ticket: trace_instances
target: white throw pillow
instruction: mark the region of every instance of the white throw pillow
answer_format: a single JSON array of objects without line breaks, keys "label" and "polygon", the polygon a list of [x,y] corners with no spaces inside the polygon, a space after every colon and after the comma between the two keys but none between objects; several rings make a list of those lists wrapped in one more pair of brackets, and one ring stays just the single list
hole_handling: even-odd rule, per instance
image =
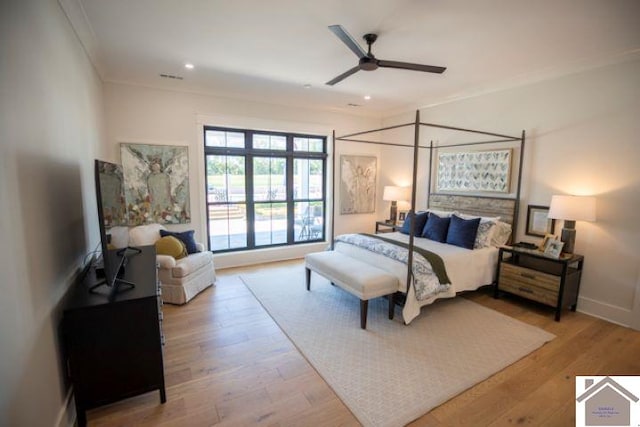
[{"label": "white throw pillow", "polygon": [[159,224],[150,224],[148,225],[143,225],[134,227],[129,230],[129,240],[131,246],[140,246],[153,245],[160,237],[160,229],[166,229],[165,227]]}]

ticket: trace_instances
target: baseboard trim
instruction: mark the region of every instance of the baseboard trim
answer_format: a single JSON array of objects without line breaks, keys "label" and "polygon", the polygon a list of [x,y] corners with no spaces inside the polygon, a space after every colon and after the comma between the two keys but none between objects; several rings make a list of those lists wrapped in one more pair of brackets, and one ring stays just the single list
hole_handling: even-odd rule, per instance
[{"label": "baseboard trim", "polygon": [[632,319],[632,312],[631,310],[594,300],[586,297],[580,296],[578,299],[578,307],[577,311],[626,327],[630,327]]},{"label": "baseboard trim", "polygon": [[329,242],[320,242],[301,245],[295,245],[278,247],[247,251],[233,252],[214,255],[214,264],[216,269],[239,267],[271,262],[301,258],[308,253],[323,251],[327,248]]}]

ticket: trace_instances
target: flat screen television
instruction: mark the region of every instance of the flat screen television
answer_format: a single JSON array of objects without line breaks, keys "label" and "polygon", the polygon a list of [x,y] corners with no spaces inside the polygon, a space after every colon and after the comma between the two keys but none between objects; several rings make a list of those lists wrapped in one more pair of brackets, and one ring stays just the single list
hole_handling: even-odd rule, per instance
[{"label": "flat screen television", "polygon": [[[137,253],[141,251],[136,248],[123,248],[116,250],[109,250],[110,237],[107,232],[108,228],[120,225],[126,225],[126,204],[124,198],[124,192],[122,168],[117,164],[95,159],[95,182],[99,224],[103,267],[105,279],[91,286],[90,291],[94,292],[102,286],[110,287],[109,297],[113,298],[118,291],[135,287],[133,283],[123,280],[119,276],[123,270],[127,260],[127,250],[131,249]],[[121,289],[120,285],[127,286]]]}]

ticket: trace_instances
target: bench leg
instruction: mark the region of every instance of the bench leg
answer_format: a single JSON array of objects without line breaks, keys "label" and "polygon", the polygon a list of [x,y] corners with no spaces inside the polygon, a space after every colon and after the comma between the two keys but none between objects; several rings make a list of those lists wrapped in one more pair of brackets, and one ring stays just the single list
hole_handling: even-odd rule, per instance
[{"label": "bench leg", "polygon": [[361,327],[361,329],[366,329],[367,314],[368,308],[368,300],[360,300]]},{"label": "bench leg", "polygon": [[305,268],[306,278],[306,288],[308,292],[310,289],[310,285],[311,271],[309,268]]},{"label": "bench leg", "polygon": [[389,308],[388,317],[391,321],[394,317],[395,305],[395,293],[393,293],[388,295],[389,304]]}]

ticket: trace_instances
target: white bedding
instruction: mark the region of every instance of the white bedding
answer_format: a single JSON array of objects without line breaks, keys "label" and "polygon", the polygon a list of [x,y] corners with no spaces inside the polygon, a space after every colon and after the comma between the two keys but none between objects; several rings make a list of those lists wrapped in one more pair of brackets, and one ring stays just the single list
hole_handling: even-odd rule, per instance
[{"label": "white bedding", "polygon": [[[425,238],[418,237],[414,239],[414,245],[425,249],[440,255],[444,262],[447,273],[451,282],[451,286],[448,291],[437,294],[422,301],[416,299],[411,287],[403,310],[403,318],[407,324],[419,314],[422,306],[430,304],[437,299],[454,297],[458,292],[476,289],[493,282],[495,278],[495,271],[498,258],[498,249],[494,247],[470,250],[452,245],[436,242]],[[336,242],[335,250],[388,271],[398,277],[401,291],[406,292],[407,265],[384,256],[350,244],[340,242]],[[385,238],[407,243],[409,242],[409,236],[398,232],[384,234]]]}]

